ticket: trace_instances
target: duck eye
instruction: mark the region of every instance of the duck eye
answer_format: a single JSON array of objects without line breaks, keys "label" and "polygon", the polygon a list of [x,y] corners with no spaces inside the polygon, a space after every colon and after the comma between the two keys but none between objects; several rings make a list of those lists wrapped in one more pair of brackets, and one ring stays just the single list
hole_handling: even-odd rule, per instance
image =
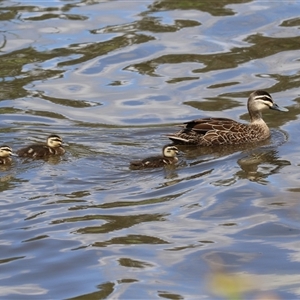
[{"label": "duck eye", "polygon": [[265,96],[265,97],[262,98],[262,100],[268,102],[272,104],[273,102],[270,98]]}]

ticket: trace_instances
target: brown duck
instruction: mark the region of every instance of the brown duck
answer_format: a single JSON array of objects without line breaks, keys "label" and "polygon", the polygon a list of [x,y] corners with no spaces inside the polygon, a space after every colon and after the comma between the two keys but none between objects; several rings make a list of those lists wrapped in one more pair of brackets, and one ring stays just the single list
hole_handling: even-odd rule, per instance
[{"label": "brown duck", "polygon": [[268,109],[283,111],[289,111],[285,108],[279,107],[273,100],[271,96],[267,91],[258,90],[251,93],[249,97],[247,106],[250,117],[250,123],[246,124],[240,123],[231,119],[223,118],[210,118],[198,119],[187,122],[182,125],[184,128],[176,133],[167,135],[175,144],[180,144],[204,146],[223,145],[233,145],[263,141],[270,136],[270,131],[267,125],[262,118],[262,111]]},{"label": "brown duck", "polygon": [[143,159],[144,160],[132,161],[130,164],[130,169],[137,169],[154,168],[163,167],[167,165],[174,165],[178,162],[178,158],[176,156],[178,153],[178,148],[172,145],[166,145],[165,147],[164,145],[162,152],[163,156],[156,156]]}]

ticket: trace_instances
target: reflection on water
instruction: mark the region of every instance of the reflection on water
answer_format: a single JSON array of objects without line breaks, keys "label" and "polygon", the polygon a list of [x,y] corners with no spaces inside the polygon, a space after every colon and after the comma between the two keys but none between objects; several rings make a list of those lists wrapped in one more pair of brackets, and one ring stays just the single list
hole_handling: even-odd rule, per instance
[{"label": "reflection on water", "polygon": [[268,178],[272,174],[280,173],[280,170],[285,166],[290,165],[290,162],[286,160],[282,160],[278,159],[277,152],[276,150],[270,150],[272,151],[253,153],[250,157],[246,157],[238,160],[238,163],[243,171],[236,173],[241,178],[246,178],[253,181],[263,184],[267,184],[269,182],[264,178]]},{"label": "reflection on water", "polygon": [[[129,1],[66,1],[53,2],[2,1],[0,17],[1,27],[0,42],[1,56],[0,109],[2,142],[16,150],[33,141],[42,141],[51,133],[59,134],[68,143],[64,157],[45,160],[24,160],[14,157],[12,167],[0,169],[1,204],[1,258],[0,296],[4,299],[101,299],[105,298],[140,299],[228,298],[233,294],[220,294],[214,286],[220,282],[239,282],[242,288],[250,282],[264,282],[251,289],[232,290],[239,298],[271,296],[281,299],[299,298],[299,146],[298,142],[299,88],[299,3],[295,2],[223,1],[219,2],[146,0],[133,3]],[[264,113],[264,119],[271,129],[271,138],[259,144],[205,149],[180,146],[181,154],[177,167],[132,171],[128,168],[130,161],[158,154],[169,141],[165,135],[176,130],[173,125],[205,116],[225,117],[247,122],[246,101],[250,91],[264,89],[271,93],[276,103],[290,109],[284,114]],[[219,263],[220,268],[216,270],[211,263]]]}]

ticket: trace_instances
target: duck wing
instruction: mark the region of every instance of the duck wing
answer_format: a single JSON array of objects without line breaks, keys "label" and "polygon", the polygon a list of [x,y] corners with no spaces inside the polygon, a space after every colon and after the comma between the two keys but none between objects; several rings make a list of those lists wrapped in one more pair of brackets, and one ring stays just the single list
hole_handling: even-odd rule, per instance
[{"label": "duck wing", "polygon": [[238,131],[238,128],[240,125],[245,126],[245,124],[242,124],[231,119],[225,118],[204,118],[202,119],[197,119],[184,123],[183,127],[187,130],[192,130],[200,134],[205,134],[209,131]]},{"label": "duck wing", "polygon": [[205,146],[228,144],[235,144],[242,143],[246,142],[247,137],[245,133],[249,133],[250,128],[247,124],[243,124],[227,118],[204,118],[202,119],[197,119],[187,122],[182,125],[183,129],[176,133],[167,136],[175,143],[186,144]]}]

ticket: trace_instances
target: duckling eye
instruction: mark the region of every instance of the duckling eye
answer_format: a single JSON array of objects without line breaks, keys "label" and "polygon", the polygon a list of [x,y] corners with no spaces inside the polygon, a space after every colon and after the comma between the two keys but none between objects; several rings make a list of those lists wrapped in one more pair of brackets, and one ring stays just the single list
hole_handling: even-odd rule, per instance
[{"label": "duckling eye", "polygon": [[51,142],[61,142],[61,140],[59,139],[51,139]]}]

